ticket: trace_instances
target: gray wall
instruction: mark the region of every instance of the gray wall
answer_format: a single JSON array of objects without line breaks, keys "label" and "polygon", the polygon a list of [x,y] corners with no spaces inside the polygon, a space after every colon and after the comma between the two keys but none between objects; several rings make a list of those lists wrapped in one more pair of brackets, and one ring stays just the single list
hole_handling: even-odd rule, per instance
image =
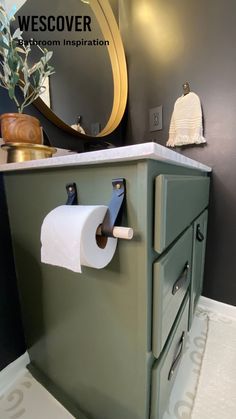
[{"label": "gray wall", "polygon": [[[213,170],[208,241],[204,288],[204,295],[236,306],[236,260],[235,256],[236,238],[236,194],[235,190],[236,170],[236,52],[235,44],[236,34],[235,18],[236,14],[236,0],[197,0],[133,0],[129,2],[121,0],[121,28],[126,50],[129,70],[129,115],[126,136],[126,144],[145,142],[153,140],[165,145],[168,135],[169,123],[175,100],[182,94],[182,82],[189,81],[192,90],[200,96],[204,114],[205,136],[207,140],[207,147],[194,147],[175,150],[214,168]],[[163,104],[163,119],[164,127],[162,131],[150,133],[148,129],[148,109]]]}]

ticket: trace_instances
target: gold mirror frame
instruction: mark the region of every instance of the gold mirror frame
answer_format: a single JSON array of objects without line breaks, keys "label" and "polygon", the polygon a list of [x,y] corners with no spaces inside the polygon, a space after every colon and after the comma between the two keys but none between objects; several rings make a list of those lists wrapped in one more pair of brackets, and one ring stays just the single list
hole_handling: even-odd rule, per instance
[{"label": "gold mirror frame", "polygon": [[45,104],[41,98],[35,100],[34,105],[52,122],[57,126],[67,132],[75,136],[91,138],[104,137],[112,133],[119,125],[124,114],[127,101],[128,87],[127,69],[124,48],[118,26],[111,7],[108,0],[90,0],[89,3],[96,17],[105,40],[109,40],[109,44],[107,47],[112,69],[113,83],[114,90],[112,110],[107,124],[97,136],[93,137],[89,135],[79,133],[68,125],[61,119]]}]

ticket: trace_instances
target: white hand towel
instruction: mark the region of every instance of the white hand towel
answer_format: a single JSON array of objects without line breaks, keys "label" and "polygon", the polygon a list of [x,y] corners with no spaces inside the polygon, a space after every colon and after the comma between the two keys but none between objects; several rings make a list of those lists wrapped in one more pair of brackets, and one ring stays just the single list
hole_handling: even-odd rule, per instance
[{"label": "white hand towel", "polygon": [[166,145],[169,147],[173,147],[186,145],[191,144],[198,144],[207,143],[203,136],[202,119],[202,113],[200,100],[197,94],[191,92],[186,95],[178,98],[175,103],[170,125],[169,134],[169,138]]}]

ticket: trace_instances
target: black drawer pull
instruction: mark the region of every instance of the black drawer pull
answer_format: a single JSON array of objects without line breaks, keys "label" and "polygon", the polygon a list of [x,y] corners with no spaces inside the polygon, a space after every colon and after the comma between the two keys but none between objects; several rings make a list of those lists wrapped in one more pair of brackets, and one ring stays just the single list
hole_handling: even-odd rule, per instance
[{"label": "black drawer pull", "polygon": [[181,336],[181,338],[178,347],[178,351],[176,356],[171,366],[168,376],[168,381],[170,381],[171,380],[178,365],[180,361],[183,349],[184,348],[185,332],[183,332]]},{"label": "black drawer pull", "polygon": [[174,284],[172,290],[172,294],[174,295],[176,294],[178,290],[180,290],[186,281],[188,276],[189,264],[187,261],[182,272]]},{"label": "black drawer pull", "polygon": [[204,236],[200,229],[200,224],[198,224],[197,227],[196,233],[196,237],[199,242],[202,242],[204,240]]}]

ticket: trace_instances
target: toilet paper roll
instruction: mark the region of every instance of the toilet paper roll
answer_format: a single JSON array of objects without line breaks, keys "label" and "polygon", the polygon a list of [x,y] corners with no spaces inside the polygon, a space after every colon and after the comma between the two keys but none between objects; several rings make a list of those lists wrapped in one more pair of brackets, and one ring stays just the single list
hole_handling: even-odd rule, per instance
[{"label": "toilet paper roll", "polygon": [[115,252],[117,244],[117,239],[112,238],[108,238],[104,248],[98,246],[96,239],[96,230],[103,220],[107,210],[107,206],[88,206],[78,205],[74,206],[66,205],[62,205],[51,211],[45,218],[42,224],[41,231],[41,262],[62,267],[81,273],[81,266],[86,266],[100,269],[106,266],[111,260]]}]

